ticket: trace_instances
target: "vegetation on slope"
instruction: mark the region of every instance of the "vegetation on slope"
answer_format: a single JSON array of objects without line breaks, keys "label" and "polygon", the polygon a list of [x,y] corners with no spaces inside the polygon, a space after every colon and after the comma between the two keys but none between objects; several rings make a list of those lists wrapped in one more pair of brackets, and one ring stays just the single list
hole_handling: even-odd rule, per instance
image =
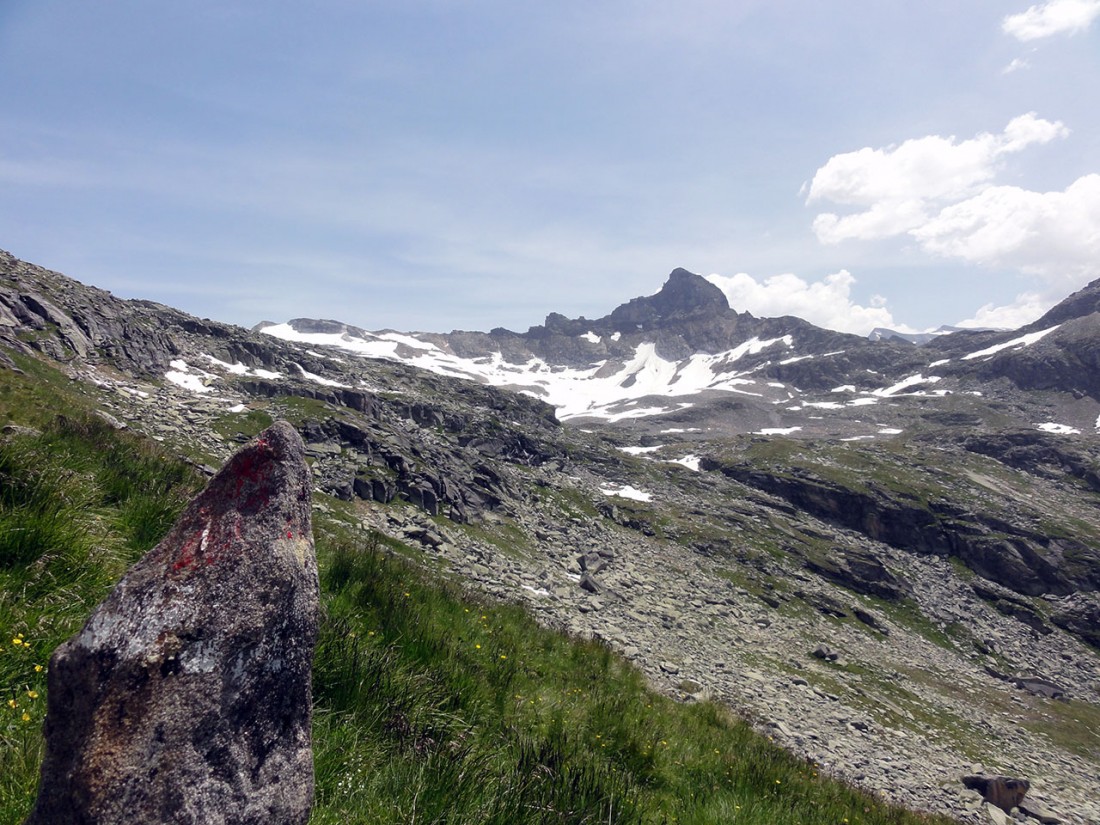
[{"label": "vegetation on slope", "polygon": [[[679,705],[648,690],[640,673],[605,647],[541,629],[521,607],[485,603],[404,558],[379,539],[327,521],[317,529],[325,610],[315,668],[316,823],[753,823],[913,823],[938,821],[903,812],[816,774],[813,766],[791,757],[713,704]],[[45,705],[45,667],[51,650],[74,631],[129,565],[154,544],[201,482],[188,466],[164,454],[155,443],[113,429],[80,409],[74,398],[66,416],[48,421],[38,406],[25,404],[37,390],[34,379],[5,371],[0,376],[0,423],[35,423],[40,430],[13,431],[0,438],[0,685],[6,691],[0,713],[0,821],[21,822],[33,802],[42,750],[41,727]]]}]

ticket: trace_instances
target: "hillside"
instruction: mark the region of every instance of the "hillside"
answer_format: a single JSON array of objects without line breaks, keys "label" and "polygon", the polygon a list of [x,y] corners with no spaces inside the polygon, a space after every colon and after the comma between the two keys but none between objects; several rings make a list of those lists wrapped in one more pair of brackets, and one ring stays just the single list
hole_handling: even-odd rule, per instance
[{"label": "hillside", "polygon": [[[43,358],[67,372],[70,386],[113,421],[154,437],[198,466],[218,464],[237,443],[279,416],[295,422],[308,444],[321,508],[410,547],[412,558],[494,599],[524,604],[542,624],[601,640],[639,667],[655,687],[687,703],[712,698],[733,708],[796,754],[895,802],[976,822],[984,815],[957,781],[976,767],[1029,778],[1033,794],[1070,823],[1098,819],[1100,613],[1098,396],[1088,359],[1094,315],[1086,308],[1035,332],[952,334],[923,346],[840,337],[795,319],[755,319],[719,303],[690,273],[676,274],[654,300],[634,299],[596,322],[552,317],[529,333],[458,333],[435,337],[368,332],[333,322],[290,323],[298,342],[202,320],[148,302],[126,302],[7,256],[0,259],[0,338],[23,369]],[[606,379],[590,415],[564,416],[542,400],[492,385],[551,387],[571,370],[576,382]],[[477,367],[506,377],[468,380]]]}]

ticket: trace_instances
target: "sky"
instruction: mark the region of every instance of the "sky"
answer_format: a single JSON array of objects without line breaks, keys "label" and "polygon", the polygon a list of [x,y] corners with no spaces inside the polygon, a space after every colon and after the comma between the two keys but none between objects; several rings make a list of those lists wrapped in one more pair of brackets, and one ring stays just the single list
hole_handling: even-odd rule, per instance
[{"label": "sky", "polygon": [[491,0],[191,0],[179,4],[136,0],[0,0],[0,249],[126,297],[154,299],[194,314],[246,326],[298,317],[335,318],[364,328],[421,331],[527,329],[553,312],[596,319],[632,297],[655,293],[676,266],[709,276],[736,308],[760,316],[793,314],[830,328],[866,334],[876,325],[914,331],[949,324],[1017,327],[1100,274],[1100,1],[912,0],[558,0],[552,4]]}]

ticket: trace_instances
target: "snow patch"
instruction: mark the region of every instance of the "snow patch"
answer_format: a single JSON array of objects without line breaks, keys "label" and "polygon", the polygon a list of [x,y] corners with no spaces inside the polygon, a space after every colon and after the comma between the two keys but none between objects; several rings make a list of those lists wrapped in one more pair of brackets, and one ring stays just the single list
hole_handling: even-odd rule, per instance
[{"label": "snow patch", "polygon": [[1047,329],[1027,334],[1003,343],[995,345],[979,351],[963,356],[963,360],[969,360],[992,355],[1008,348],[1016,348],[1028,346],[1035,343],[1061,326],[1056,325]]},{"label": "snow patch", "polygon": [[1068,435],[1081,433],[1080,429],[1068,425],[1050,422],[1035,425],[1038,429],[1047,432]]},{"label": "snow patch", "polygon": [[170,360],[171,369],[165,373],[165,377],[168,381],[196,394],[205,394],[213,391],[213,387],[207,386],[205,382],[216,377],[199,369],[194,369],[181,359]]},{"label": "snow patch", "polygon": [[577,336],[588,341],[591,343],[596,344],[600,343],[601,338],[592,331],[589,331],[579,336]]},{"label": "snow patch", "polygon": [[856,389],[855,385],[841,385],[830,390],[831,393],[854,393]]},{"label": "snow patch", "polygon": [[897,435],[902,433],[904,431],[902,429],[892,428],[883,428],[878,430],[878,434],[883,435]]},{"label": "snow patch", "polygon": [[613,485],[602,485],[599,490],[605,495],[625,498],[642,502],[648,502],[652,501],[652,494],[638,489],[628,485],[624,485],[617,487]]},{"label": "snow patch", "polygon": [[690,454],[681,458],[672,460],[669,463],[679,464],[697,472],[701,471],[700,462],[701,461],[700,457],[693,454]]},{"label": "snow patch", "polygon": [[641,455],[659,451],[664,445],[656,445],[658,446],[643,447],[639,446],[625,447],[617,448],[621,451],[633,455]]},{"label": "snow patch", "polygon": [[303,378],[325,386],[329,386],[347,388],[349,385],[309,372],[299,365],[295,365]]},{"label": "snow patch", "polygon": [[874,390],[872,394],[879,397],[891,397],[919,384],[936,383],[943,379],[938,376],[932,376],[924,377],[923,374],[918,374],[910,376],[891,386],[883,389]]},{"label": "snow patch", "polygon": [[791,426],[793,427],[781,428],[765,428],[755,432],[754,434],[763,435],[788,435],[801,430],[802,426]]}]

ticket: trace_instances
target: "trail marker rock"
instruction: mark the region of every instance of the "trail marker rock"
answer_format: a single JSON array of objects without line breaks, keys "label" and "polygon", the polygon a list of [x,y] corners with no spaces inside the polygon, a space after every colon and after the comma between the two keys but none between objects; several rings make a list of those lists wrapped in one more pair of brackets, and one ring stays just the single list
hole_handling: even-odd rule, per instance
[{"label": "trail marker rock", "polygon": [[49,667],[46,748],[37,803],[26,825],[65,823],[160,823],[298,825],[308,820],[313,793],[310,672],[317,630],[318,581],[311,527],[310,480],[301,439],[290,425],[280,421],[236,454],[190,505],[162,542],[137,563],[93,613],[81,631],[54,651]]}]

